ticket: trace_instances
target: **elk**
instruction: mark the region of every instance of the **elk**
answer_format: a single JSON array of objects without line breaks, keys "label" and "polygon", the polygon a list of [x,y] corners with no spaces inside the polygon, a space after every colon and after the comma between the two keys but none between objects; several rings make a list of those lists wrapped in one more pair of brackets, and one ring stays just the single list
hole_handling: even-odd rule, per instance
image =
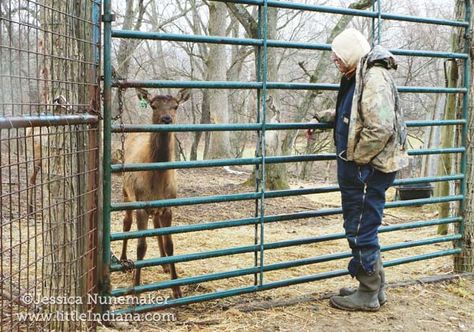
[{"label": "elk", "polygon": [[[158,200],[176,198],[176,191],[175,170],[163,170],[143,171],[123,173],[123,196],[125,202]],[[127,136],[124,145],[124,163],[149,163],[174,161],[174,155],[175,137],[173,132],[156,132],[152,133],[134,133]],[[176,122],[176,113],[178,106],[188,100],[190,95],[189,91],[185,89],[181,90],[175,97],[168,95],[157,95],[151,96],[145,89],[137,89],[137,98],[146,100],[152,109],[152,124],[171,124]],[[137,230],[144,230],[148,228],[148,218],[152,216],[154,228],[169,227],[172,222],[172,211],[170,207],[163,208],[138,209],[135,214],[137,222]],[[172,237],[169,233],[157,237],[161,257],[172,256],[174,249]],[[146,238],[139,238],[137,245],[137,260],[143,260],[147,249]],[[123,232],[130,231],[133,220],[132,210],[126,210],[123,222]],[[177,275],[174,263],[163,265],[164,272],[171,274],[171,279],[176,279]],[[127,240],[125,239],[122,246],[121,261],[127,264]],[[135,286],[140,284],[141,269],[137,268],[135,272]],[[173,298],[181,298],[181,291],[179,286],[173,288]]]},{"label": "elk", "polygon": [[[27,212],[30,214],[34,212],[35,207],[34,196],[34,192],[36,185],[38,173],[42,170],[43,151],[43,147],[48,147],[50,143],[49,141],[50,137],[49,128],[42,132],[40,127],[27,127],[25,136],[28,138],[32,137],[33,143],[33,172],[29,179]],[[72,106],[68,102],[64,96],[60,95],[53,99],[54,113],[52,114],[65,114],[72,111]]]}]

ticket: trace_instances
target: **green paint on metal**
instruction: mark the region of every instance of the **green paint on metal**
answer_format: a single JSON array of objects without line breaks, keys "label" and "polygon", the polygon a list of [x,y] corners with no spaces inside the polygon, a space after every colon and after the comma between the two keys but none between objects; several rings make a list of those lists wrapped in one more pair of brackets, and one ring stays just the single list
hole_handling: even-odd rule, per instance
[{"label": "green paint on metal", "polygon": [[[291,261],[265,264],[265,251],[275,249],[343,239],[345,234],[339,233],[269,243],[265,241],[265,224],[313,218],[316,225],[319,217],[341,215],[342,208],[333,208],[273,215],[265,214],[266,199],[340,191],[336,185],[322,187],[267,191],[265,187],[267,176],[265,166],[270,164],[310,161],[335,160],[336,156],[332,153],[295,156],[267,156],[265,149],[265,132],[272,130],[332,129],[330,124],[284,123],[267,123],[266,115],[268,91],[273,89],[338,91],[339,84],[320,83],[268,82],[268,48],[285,48],[321,51],[330,51],[329,44],[282,41],[268,39],[268,8],[281,8],[371,18],[373,23],[373,40],[380,44],[382,20],[392,20],[460,27],[470,32],[471,3],[466,0],[466,20],[462,21],[417,17],[382,12],[381,0],[374,2],[371,11],[271,0],[244,0],[224,1],[258,6],[258,38],[237,38],[119,30],[113,30],[111,26],[112,14],[110,0],[104,0],[104,102],[103,215],[102,259],[103,265],[101,291],[103,295],[121,296],[159,290],[179,285],[185,285],[250,275],[254,275],[254,285],[171,300],[164,304],[138,306],[117,311],[113,313],[143,312],[178,305],[205,301],[340,276],[348,274],[347,270],[338,270],[290,279],[265,282],[265,272],[324,262],[351,257],[349,252],[335,253]],[[112,80],[111,54],[112,38],[124,38],[252,46],[256,48],[256,82],[137,80]],[[206,231],[247,225],[255,229],[254,244],[210,251],[147,259],[135,262],[135,267],[154,266],[172,262],[184,262],[231,255],[254,254],[254,266],[235,270],[188,277],[132,287],[110,289],[110,271],[121,271],[125,268],[117,262],[112,263],[110,259],[110,242],[162,235]],[[113,87],[128,88],[140,87],[151,88],[240,89],[255,89],[257,93],[257,118],[255,123],[216,124],[130,125],[117,126],[111,124],[111,92]],[[128,132],[256,131],[258,138],[254,157],[235,159],[183,161],[143,164],[111,164],[111,133]],[[253,165],[257,173],[255,191],[228,195],[189,197],[151,201],[127,202],[111,202],[111,173],[156,170],[231,166],[233,165]],[[463,119],[449,120],[407,121],[407,127],[450,126],[462,126],[463,137],[462,145],[443,149],[438,148],[409,150],[409,154],[414,156],[450,153],[462,154],[461,174],[395,180],[395,185],[401,185],[447,181],[461,181],[461,194],[404,201],[386,202],[387,209],[445,202],[460,202],[464,206],[466,158],[467,121],[469,96],[470,41],[466,40],[464,52],[460,53],[423,50],[391,49],[394,55],[438,58],[461,59],[465,62],[463,87],[453,88],[422,86],[401,86],[397,89],[403,93],[450,93],[463,94]],[[123,233],[111,233],[111,212],[137,209],[214,203],[245,200],[255,200],[255,215],[251,218],[225,220],[189,225],[177,225],[163,228]],[[461,253],[463,218],[458,216],[448,218],[418,221],[381,227],[380,233],[446,224],[460,224],[461,233],[447,236],[394,244],[382,247],[383,252],[456,240],[457,248],[397,259],[385,263],[386,267]],[[139,101],[140,108],[146,105]]]}]

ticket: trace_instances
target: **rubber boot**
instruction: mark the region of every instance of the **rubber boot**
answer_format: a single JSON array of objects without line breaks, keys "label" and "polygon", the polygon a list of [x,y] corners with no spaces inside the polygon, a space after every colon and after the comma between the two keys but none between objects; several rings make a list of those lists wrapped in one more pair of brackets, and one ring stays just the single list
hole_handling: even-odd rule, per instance
[{"label": "rubber boot", "polygon": [[381,285],[380,266],[381,266],[378,260],[371,275],[367,274],[362,268],[355,277],[359,282],[359,287],[353,294],[346,296],[337,295],[330,298],[331,305],[339,309],[350,311],[377,311],[381,308],[378,299],[378,295]]},{"label": "rubber boot", "polygon": [[[381,284],[378,295],[378,298],[380,306],[384,305],[387,301],[385,290],[385,276],[384,269],[382,263],[381,258],[379,258],[380,262],[380,272]],[[346,296],[351,295],[355,293],[357,289],[353,288],[344,287],[339,290],[339,295],[342,296]]]}]

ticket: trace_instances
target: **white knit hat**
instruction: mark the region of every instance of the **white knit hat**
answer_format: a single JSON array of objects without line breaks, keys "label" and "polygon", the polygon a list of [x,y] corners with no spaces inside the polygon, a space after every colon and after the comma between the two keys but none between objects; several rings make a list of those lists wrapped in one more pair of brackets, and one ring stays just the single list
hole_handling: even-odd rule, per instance
[{"label": "white knit hat", "polygon": [[347,68],[351,69],[356,67],[360,59],[367,54],[370,50],[370,45],[365,37],[356,29],[351,28],[345,30],[335,37],[332,43],[331,47],[333,52],[343,61]]}]

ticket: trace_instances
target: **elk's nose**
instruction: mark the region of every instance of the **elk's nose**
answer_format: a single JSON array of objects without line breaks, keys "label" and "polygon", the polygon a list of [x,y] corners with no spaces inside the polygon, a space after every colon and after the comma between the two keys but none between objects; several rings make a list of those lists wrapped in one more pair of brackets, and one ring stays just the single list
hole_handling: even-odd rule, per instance
[{"label": "elk's nose", "polygon": [[170,124],[172,121],[172,117],[169,115],[164,115],[161,117],[161,121],[166,124]]}]

